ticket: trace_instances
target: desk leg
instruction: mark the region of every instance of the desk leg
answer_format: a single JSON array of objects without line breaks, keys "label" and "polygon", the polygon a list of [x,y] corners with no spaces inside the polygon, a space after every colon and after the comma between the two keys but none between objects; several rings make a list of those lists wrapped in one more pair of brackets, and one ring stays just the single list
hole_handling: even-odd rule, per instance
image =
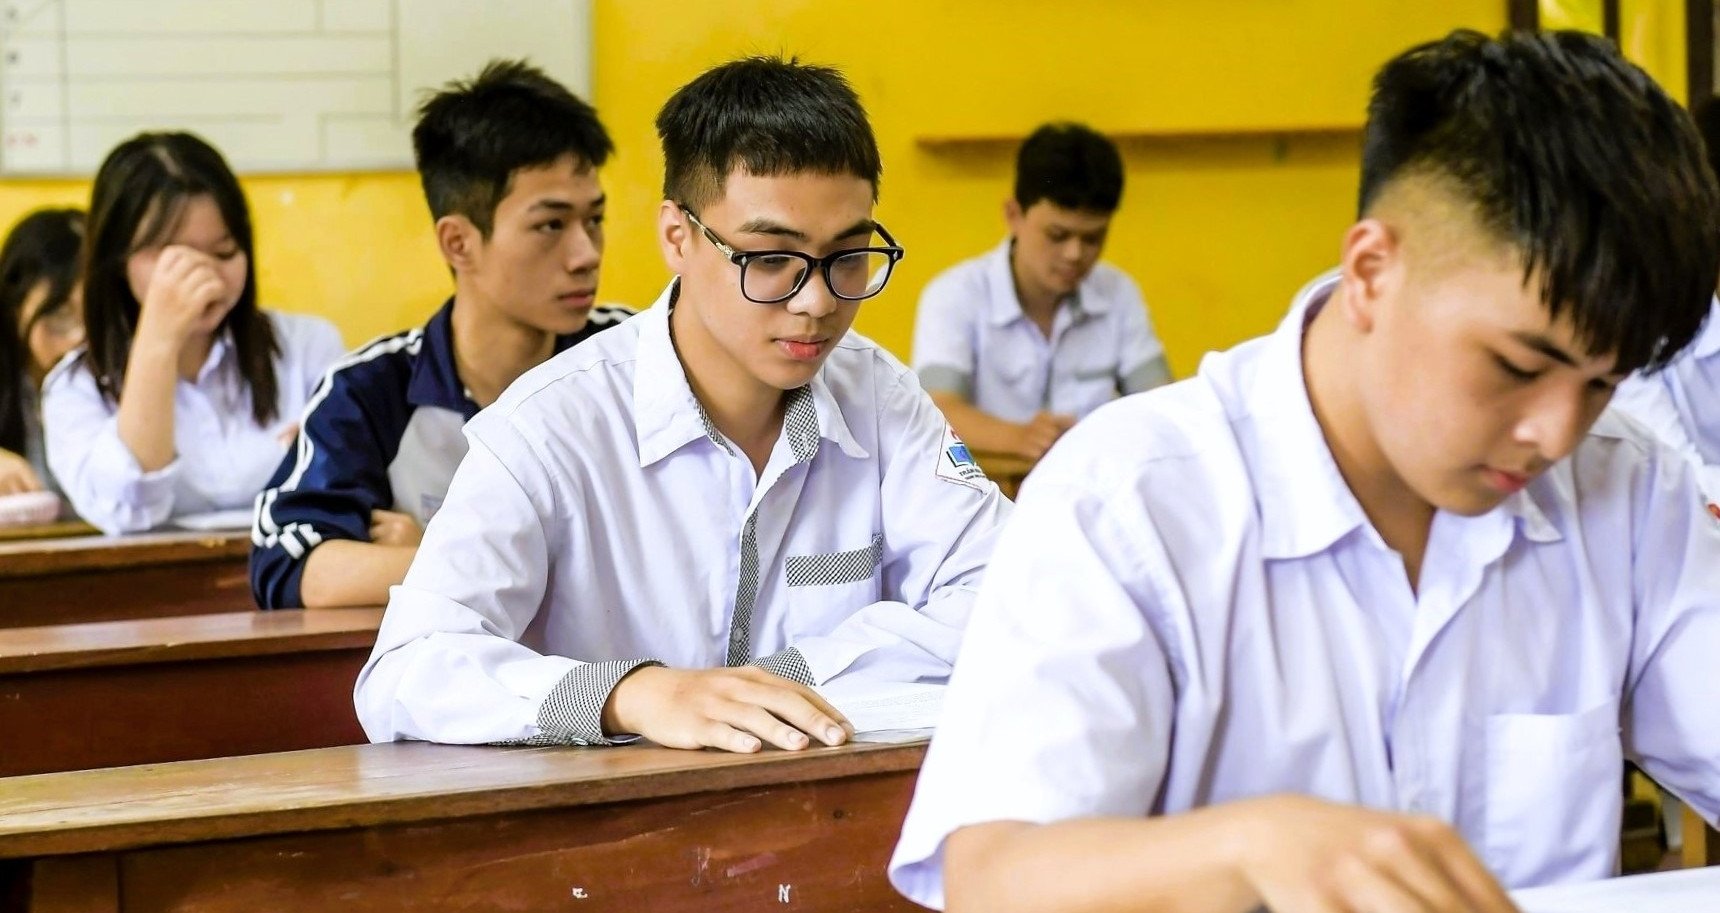
[{"label": "desk leg", "polygon": [[1689,868],[1720,864],[1720,835],[1687,806],[1683,812],[1683,841],[1682,858],[1684,867]]},{"label": "desk leg", "polygon": [[118,913],[120,906],[117,856],[97,855],[14,861],[0,864],[0,913]]}]

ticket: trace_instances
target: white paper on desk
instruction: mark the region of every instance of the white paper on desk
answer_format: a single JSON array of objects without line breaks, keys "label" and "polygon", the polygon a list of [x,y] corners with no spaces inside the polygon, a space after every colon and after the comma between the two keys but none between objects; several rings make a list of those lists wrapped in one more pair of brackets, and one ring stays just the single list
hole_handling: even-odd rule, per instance
[{"label": "white paper on desk", "polygon": [[216,531],[245,530],[251,527],[253,519],[251,508],[238,509],[189,514],[172,518],[171,524],[181,529],[197,531]]},{"label": "white paper on desk", "polygon": [[1720,913],[1720,866],[1617,878],[1581,884],[1553,886],[1520,890],[1511,894],[1523,913],[1646,913],[1650,911],[1673,911],[1677,913]]},{"label": "white paper on desk", "polygon": [[815,689],[850,721],[856,731],[855,742],[907,742],[929,737],[939,718],[946,686],[939,684],[910,684],[870,680],[856,676],[839,678]]}]

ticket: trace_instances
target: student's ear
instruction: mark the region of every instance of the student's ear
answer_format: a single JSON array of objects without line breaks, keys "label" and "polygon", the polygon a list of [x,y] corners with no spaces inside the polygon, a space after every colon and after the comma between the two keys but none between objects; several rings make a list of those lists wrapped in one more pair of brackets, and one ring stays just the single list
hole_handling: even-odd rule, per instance
[{"label": "student's ear", "polygon": [[1353,225],[1344,236],[1341,252],[1341,266],[1342,308],[1345,319],[1361,332],[1370,331],[1378,317],[1379,307],[1396,291],[1402,268],[1401,245],[1395,231],[1387,224],[1376,218],[1365,218]]},{"label": "student's ear", "polygon": [[437,219],[434,227],[440,252],[449,266],[457,272],[468,271],[475,265],[482,246],[482,236],[474,223],[464,215],[450,214]]},{"label": "student's ear", "polygon": [[657,223],[657,237],[666,264],[671,272],[677,275],[681,275],[688,253],[688,246],[692,239],[689,225],[678,204],[665,199],[660,205]]},{"label": "student's ear", "polygon": [[1011,237],[1016,237],[1019,233],[1018,228],[1024,216],[1024,212],[1022,208],[1014,197],[1010,197],[1004,202],[1003,215]]}]

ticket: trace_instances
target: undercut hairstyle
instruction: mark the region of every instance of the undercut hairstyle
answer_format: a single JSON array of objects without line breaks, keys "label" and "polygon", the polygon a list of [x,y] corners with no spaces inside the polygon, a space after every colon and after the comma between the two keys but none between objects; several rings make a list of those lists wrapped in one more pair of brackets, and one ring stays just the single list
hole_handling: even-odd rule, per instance
[{"label": "undercut hairstyle", "polygon": [[870,183],[876,201],[881,172],[881,161],[873,131],[859,97],[844,76],[834,68],[802,64],[795,58],[756,56],[725,63],[707,71],[677,91],[660,111],[655,122],[665,160],[664,197],[697,210],[722,196],[727,176],[736,169],[764,178],[794,174],[853,175]]},{"label": "undercut hairstyle", "polygon": [[416,165],[433,220],[456,213],[469,219],[486,239],[493,230],[495,209],[508,193],[517,170],[548,166],[570,155],[581,167],[600,168],[614,152],[613,144],[595,109],[537,68],[522,60],[492,60],[471,80],[451,82],[421,105],[412,135]]},{"label": "undercut hairstyle", "polygon": [[1496,39],[1461,29],[1443,39],[1413,47],[1385,65],[1374,80],[1364,140],[1359,209],[1364,216],[1393,182],[1408,177],[1431,178],[1471,207],[1482,226],[1522,254],[1525,285],[1539,280],[1543,302],[1554,320],[1567,315],[1591,358],[1613,354],[1619,372],[1663,367],[1698,334],[1720,275],[1720,191],[1692,119],[1647,74],[1624,59],[1612,41],[1582,32],[1509,32]]},{"label": "undercut hairstyle", "polygon": [[87,348],[84,362],[110,405],[119,399],[141,306],[130,285],[126,264],[134,253],[167,243],[180,223],[189,201],[206,196],[215,204],[236,248],[247,260],[246,282],[236,302],[216,331],[229,334],[255,422],[265,426],[278,415],[278,389],[274,360],[280,350],[272,322],[259,308],[252,224],[246,199],[235,174],[218,151],[201,138],[186,132],[143,133],[120,144],[104,160],[94,181],[88,218],[83,281]]},{"label": "undercut hairstyle", "polygon": [[1114,213],[1120,205],[1124,183],[1123,164],[1117,146],[1105,136],[1081,124],[1057,123],[1040,126],[1024,141],[1017,154],[1014,198],[1023,211],[1041,201],[1048,201],[1061,208],[1108,214]]},{"label": "undercut hairstyle", "polygon": [[[26,410],[35,398],[26,395],[28,366],[32,357],[27,341],[38,324],[71,308],[73,292],[78,281],[85,220],[81,209],[41,209],[24,216],[10,231],[0,249],[0,448],[22,454],[26,446]],[[23,308],[32,291],[44,289],[44,298],[28,320],[23,319]]]}]

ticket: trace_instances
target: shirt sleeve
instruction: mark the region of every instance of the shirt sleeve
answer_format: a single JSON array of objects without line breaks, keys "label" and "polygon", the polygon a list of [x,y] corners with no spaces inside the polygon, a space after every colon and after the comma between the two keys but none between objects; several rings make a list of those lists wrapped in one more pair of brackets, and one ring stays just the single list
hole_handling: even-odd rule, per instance
[{"label": "shirt sleeve", "polygon": [[1713,665],[1720,654],[1720,521],[1708,512],[1691,467],[1664,449],[1638,495],[1634,572],[1636,632],[1632,644],[1632,665],[1626,696],[1625,750],[1657,781],[1680,796],[1712,825],[1720,825],[1720,680]]},{"label": "shirt sleeve", "polygon": [[1120,344],[1119,373],[1117,380],[1118,392],[1123,395],[1137,393],[1170,382],[1171,376],[1163,345],[1154,332],[1145,302],[1136,284],[1127,276],[1119,273],[1118,299],[1113,305],[1119,312]]},{"label": "shirt sleeve", "polygon": [[1011,504],[972,462],[958,466],[952,459],[969,459],[962,447],[953,458],[949,451],[960,444],[934,404],[906,370],[881,384],[880,446],[883,537],[880,561],[884,592],[896,598],[865,606],[825,635],[803,639],[793,644],[814,684],[822,684],[841,674],[861,674],[886,682],[943,682],[958,652],[977,588]]},{"label": "shirt sleeve", "polygon": [[1652,375],[1635,374],[1620,384],[1610,404],[1611,408],[1626,415],[1645,426],[1664,443],[1689,459],[1700,462],[1700,456],[1671,396],[1669,385],[1671,368]]},{"label": "shirt sleeve", "polygon": [[925,389],[953,393],[971,402],[974,393],[976,316],[981,302],[973,299],[976,294],[957,274],[947,273],[934,279],[923,291],[917,308],[913,349],[914,369]]},{"label": "shirt sleeve", "polygon": [[917,904],[943,908],[943,844],[950,834],[969,825],[998,821],[1050,822],[1090,816],[1142,817],[1150,812],[1167,766],[1175,699],[1169,636],[1150,620],[1160,598],[1147,582],[1165,562],[1156,535],[1135,517],[1114,514],[1113,503],[1140,503],[1138,491],[1107,491],[1083,478],[1085,471],[1053,452],[1029,486],[997,545],[945,700],[939,730],[926,759],[889,873],[894,885]]},{"label": "shirt sleeve", "polygon": [[263,609],[303,607],[300,583],[310,552],[329,539],[369,541],[370,511],[392,507],[393,497],[387,469],[396,456],[411,410],[400,391],[406,379],[391,376],[391,365],[364,362],[328,374],[303,417],[294,444],[255,503],[250,571],[253,596]]},{"label": "shirt sleeve", "polygon": [[394,588],[370,659],[357,678],[354,706],[369,738],[376,742],[412,739],[461,744],[509,742],[599,744],[629,740],[605,738],[601,731],[601,709],[619,678],[651,659],[591,663],[538,653],[520,642],[545,600],[551,554],[558,553],[566,530],[581,529],[577,506],[562,503],[566,496],[506,417],[486,411],[466,425],[470,449],[454,476],[446,499],[431,523],[403,584]]},{"label": "shirt sleeve", "polygon": [[105,400],[81,359],[68,359],[49,377],[43,392],[44,433],[49,467],[77,514],[108,535],[148,530],[166,522],[172,514],[180,463],[177,458],[159,470],[146,473],[118,434],[116,407]]}]

